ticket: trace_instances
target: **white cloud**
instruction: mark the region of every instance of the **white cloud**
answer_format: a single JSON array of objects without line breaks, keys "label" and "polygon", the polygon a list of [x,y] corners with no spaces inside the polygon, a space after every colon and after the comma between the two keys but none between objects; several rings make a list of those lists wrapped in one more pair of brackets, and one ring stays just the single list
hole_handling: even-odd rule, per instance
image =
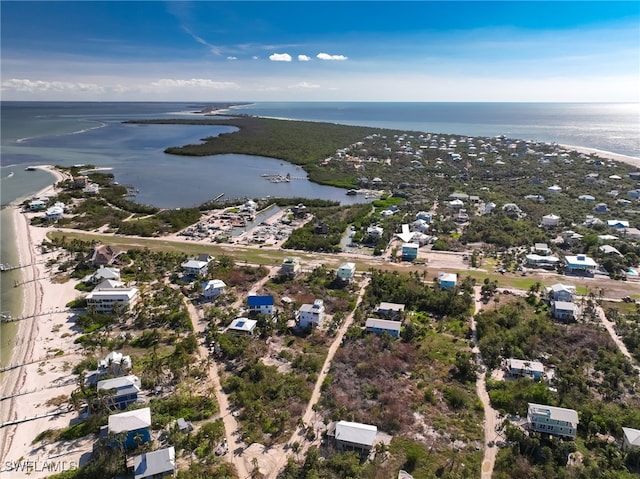
[{"label": "white cloud", "polygon": [[165,88],[191,88],[195,87],[200,88],[206,88],[222,90],[231,89],[238,89],[238,84],[234,82],[220,82],[207,79],[194,79],[196,78],[188,80],[176,79],[160,79],[151,83],[151,86]]},{"label": "white cloud", "polygon": [[349,58],[343,55],[332,55],[325,53],[319,53],[317,56],[318,59],[323,60],[332,60],[343,61],[348,59]]},{"label": "white cloud", "polygon": [[228,55],[227,60],[237,60],[237,57],[233,56],[229,56]]},{"label": "white cloud", "polygon": [[83,92],[100,93],[104,92],[104,88],[94,83],[55,81],[47,81],[23,79],[16,79],[14,78],[1,83],[1,90],[21,92],[28,92],[32,93],[39,92]]},{"label": "white cloud", "polygon": [[258,58],[258,56],[254,56],[256,55],[252,56],[252,58],[253,60],[257,60]]},{"label": "white cloud", "polygon": [[298,61],[304,62],[312,60],[311,59],[309,56],[300,54],[302,55],[298,55]]},{"label": "white cloud", "polygon": [[270,54],[269,59],[272,61],[287,62],[291,62],[292,58],[290,54],[286,53],[275,53],[271,55]]},{"label": "white cloud", "polygon": [[320,88],[320,85],[316,84],[312,84],[305,81],[302,81],[297,84],[293,85],[291,85],[287,88],[309,89]]}]

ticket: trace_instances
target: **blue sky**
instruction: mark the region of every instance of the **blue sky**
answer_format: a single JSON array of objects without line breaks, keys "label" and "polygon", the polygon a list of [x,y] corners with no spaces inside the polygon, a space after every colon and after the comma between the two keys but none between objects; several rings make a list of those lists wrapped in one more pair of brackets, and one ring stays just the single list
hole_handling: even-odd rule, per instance
[{"label": "blue sky", "polygon": [[2,100],[327,101],[640,101],[640,1],[536,2],[422,2],[418,1],[230,2],[200,1],[192,2],[118,1],[96,2],[14,2],[1,1],[1,89]]}]

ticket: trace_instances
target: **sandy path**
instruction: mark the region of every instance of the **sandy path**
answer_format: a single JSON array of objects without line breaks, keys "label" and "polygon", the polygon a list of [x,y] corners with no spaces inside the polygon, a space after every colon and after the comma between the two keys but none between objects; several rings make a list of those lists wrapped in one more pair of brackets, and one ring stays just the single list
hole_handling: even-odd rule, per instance
[{"label": "sandy path", "polygon": [[[489,479],[492,477],[497,451],[497,446],[489,447],[489,443],[496,440],[496,428],[498,424],[498,412],[491,407],[490,400],[486,387],[486,370],[481,359],[478,341],[475,319],[472,315],[470,319],[474,345],[473,352],[480,358],[478,362],[483,368],[482,372],[477,376],[476,387],[477,394],[483,405],[484,411],[484,449],[483,460],[481,470],[481,479]],[[480,292],[480,287],[476,286],[474,289],[475,305],[474,315],[480,311],[483,305],[481,301]]]},{"label": "sandy path", "polygon": [[617,334],[615,330],[615,324],[607,318],[605,313],[601,306],[596,306],[596,311],[602,323],[605,327],[614,342],[620,351],[629,361],[634,368],[639,374],[640,379],[640,368],[637,362],[634,357],[630,354],[625,344]]},{"label": "sandy path", "polygon": [[351,312],[345,319],[328,351],[324,364],[315,384],[313,392],[302,419],[302,426],[298,426],[291,436],[288,442],[283,446],[279,446],[276,451],[270,451],[270,455],[277,454],[279,458],[275,462],[275,467],[268,473],[267,478],[276,479],[278,474],[281,470],[286,465],[289,455],[288,451],[293,451],[292,447],[294,442],[298,442],[300,447],[296,455],[303,458],[309,447],[315,443],[319,443],[321,435],[317,434],[314,441],[307,441],[303,429],[310,425],[314,430],[317,425],[313,424],[312,420],[315,414],[314,407],[318,402],[321,392],[321,387],[330,369],[333,358],[342,343],[342,340],[346,332],[353,322],[355,312],[361,302],[370,279],[366,278],[361,284],[359,289],[355,308]]}]

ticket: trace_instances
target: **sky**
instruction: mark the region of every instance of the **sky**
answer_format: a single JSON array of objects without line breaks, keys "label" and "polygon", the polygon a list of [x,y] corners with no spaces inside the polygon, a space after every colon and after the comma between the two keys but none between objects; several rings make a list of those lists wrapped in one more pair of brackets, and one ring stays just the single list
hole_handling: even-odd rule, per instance
[{"label": "sky", "polygon": [[497,1],[407,1],[284,1],[193,1],[104,1],[0,1],[0,94],[2,100],[112,101],[398,101],[563,102],[640,102],[640,2],[636,1]]}]

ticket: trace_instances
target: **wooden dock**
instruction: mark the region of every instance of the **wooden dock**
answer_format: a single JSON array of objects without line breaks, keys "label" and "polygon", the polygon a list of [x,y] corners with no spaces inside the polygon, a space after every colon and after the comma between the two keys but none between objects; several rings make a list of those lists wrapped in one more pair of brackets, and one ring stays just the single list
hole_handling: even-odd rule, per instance
[{"label": "wooden dock", "polygon": [[39,415],[17,419],[0,423],[0,428],[2,428],[35,420],[43,418],[56,416],[65,414],[69,411],[54,411],[56,412],[51,412]]}]

